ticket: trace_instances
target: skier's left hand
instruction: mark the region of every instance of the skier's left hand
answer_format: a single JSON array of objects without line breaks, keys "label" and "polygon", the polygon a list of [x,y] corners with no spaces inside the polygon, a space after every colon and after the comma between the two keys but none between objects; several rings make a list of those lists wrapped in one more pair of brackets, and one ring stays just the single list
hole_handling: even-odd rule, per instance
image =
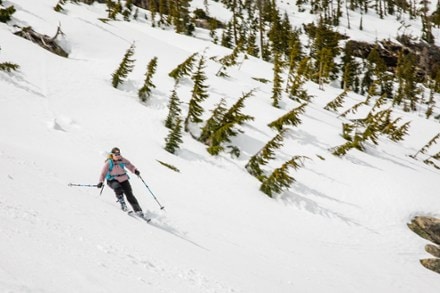
[{"label": "skier's left hand", "polygon": [[136,169],[134,173],[135,173],[135,175],[139,176],[140,175],[140,171]]}]

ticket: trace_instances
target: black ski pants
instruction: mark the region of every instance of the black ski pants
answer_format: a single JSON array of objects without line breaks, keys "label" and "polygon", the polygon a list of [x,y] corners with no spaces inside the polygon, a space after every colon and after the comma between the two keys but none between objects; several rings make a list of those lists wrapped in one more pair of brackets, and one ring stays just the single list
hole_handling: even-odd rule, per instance
[{"label": "black ski pants", "polygon": [[116,195],[117,199],[121,198],[125,194],[127,200],[130,204],[135,212],[138,211],[142,211],[141,207],[139,206],[138,202],[133,193],[132,190],[131,186],[128,180],[121,182],[120,182],[116,180],[112,180],[107,182],[108,186],[112,189],[113,189]]}]

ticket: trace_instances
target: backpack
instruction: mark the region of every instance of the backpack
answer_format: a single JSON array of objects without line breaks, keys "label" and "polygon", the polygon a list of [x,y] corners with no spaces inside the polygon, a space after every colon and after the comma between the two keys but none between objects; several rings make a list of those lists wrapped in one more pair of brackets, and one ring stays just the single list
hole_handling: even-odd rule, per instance
[{"label": "backpack", "polygon": [[111,159],[109,159],[109,169],[106,176],[106,180],[109,181],[113,180],[116,177],[127,175],[128,176],[126,171],[125,170],[125,163],[121,162],[118,163],[119,166],[124,170],[124,174],[116,175],[110,175],[110,174],[114,167],[114,161]]}]

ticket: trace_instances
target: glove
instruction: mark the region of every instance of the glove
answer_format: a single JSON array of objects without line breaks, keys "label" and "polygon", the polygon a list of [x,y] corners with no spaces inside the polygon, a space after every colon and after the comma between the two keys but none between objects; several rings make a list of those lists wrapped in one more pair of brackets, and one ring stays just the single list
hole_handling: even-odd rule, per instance
[{"label": "glove", "polygon": [[97,188],[101,188],[103,186],[103,182],[99,182],[97,185]]},{"label": "glove", "polygon": [[135,173],[135,175],[139,176],[140,175],[140,171],[136,169],[134,173]]}]

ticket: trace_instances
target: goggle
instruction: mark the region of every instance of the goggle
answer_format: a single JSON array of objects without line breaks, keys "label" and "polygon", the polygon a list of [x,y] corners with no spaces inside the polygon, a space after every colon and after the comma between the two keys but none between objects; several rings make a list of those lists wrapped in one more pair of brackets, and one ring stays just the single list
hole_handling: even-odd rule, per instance
[{"label": "goggle", "polygon": [[111,153],[116,156],[120,156],[122,154],[119,152],[114,152],[116,153]]}]

